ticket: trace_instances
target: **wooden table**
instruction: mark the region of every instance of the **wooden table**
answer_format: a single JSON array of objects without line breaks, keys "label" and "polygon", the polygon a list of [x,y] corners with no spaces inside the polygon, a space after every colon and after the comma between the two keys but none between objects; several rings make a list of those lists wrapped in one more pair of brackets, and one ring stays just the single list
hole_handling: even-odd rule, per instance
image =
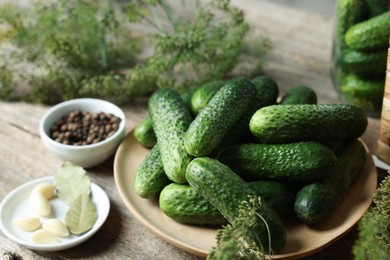
[{"label": "wooden table", "polygon": [[[332,17],[296,10],[265,1],[256,0],[236,1],[234,3],[246,11],[247,18],[256,33],[261,33],[270,39],[272,46],[265,68],[265,73],[274,78],[279,84],[282,95],[288,87],[298,84],[305,84],[315,89],[319,99],[319,103],[340,102],[333,88],[329,74],[331,51],[333,21]],[[4,251],[14,252],[24,259],[187,259],[199,259],[170,245],[149,231],[133,217],[122,201],[116,188],[113,176],[113,157],[102,165],[88,170],[90,178],[107,192],[111,203],[111,209],[107,220],[101,229],[90,239],[84,243],[71,249],[57,252],[43,252],[33,251],[20,246],[7,238],[1,233],[0,238],[0,257]],[[42,145],[38,132],[38,122],[49,107],[36,104],[0,102],[0,201],[16,187],[31,180],[42,177],[55,175],[62,163]],[[356,227],[352,231],[322,251],[305,259],[352,259],[351,247],[356,237]],[[127,133],[147,114],[146,106],[147,100],[141,99],[133,101],[128,105],[122,107],[127,117]],[[375,146],[378,135],[379,123],[378,119],[369,119],[369,126],[363,138],[371,151],[375,151]]]}]

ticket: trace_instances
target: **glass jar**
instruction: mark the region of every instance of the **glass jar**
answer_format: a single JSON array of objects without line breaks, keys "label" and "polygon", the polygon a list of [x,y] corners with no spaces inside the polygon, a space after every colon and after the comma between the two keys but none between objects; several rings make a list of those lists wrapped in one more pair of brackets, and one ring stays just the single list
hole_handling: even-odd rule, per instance
[{"label": "glass jar", "polygon": [[[336,5],[332,53],[332,64],[331,73],[333,84],[342,102],[358,106],[365,110],[369,116],[379,118],[381,113],[382,104],[386,71],[387,52],[390,30],[385,29],[386,32],[371,29],[375,23],[389,23],[390,6],[386,6],[371,8],[361,0],[339,0]],[[381,41],[372,46],[374,41]]]}]

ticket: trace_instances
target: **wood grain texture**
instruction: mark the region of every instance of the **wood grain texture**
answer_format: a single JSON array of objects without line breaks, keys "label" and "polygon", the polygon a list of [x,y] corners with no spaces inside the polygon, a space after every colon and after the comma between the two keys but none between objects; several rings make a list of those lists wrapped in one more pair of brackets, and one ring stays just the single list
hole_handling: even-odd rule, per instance
[{"label": "wood grain texture", "polygon": [[[333,21],[332,17],[297,10],[263,0],[234,0],[233,3],[243,9],[254,31],[262,34],[270,39],[272,48],[268,54],[268,61],[265,67],[265,73],[275,79],[279,84],[282,94],[291,86],[299,84],[305,84],[314,88],[318,95],[319,103],[340,102],[332,85],[329,73],[329,69],[331,65],[331,48]],[[165,242],[149,231],[131,215],[123,203],[116,189],[113,177],[113,157],[102,165],[88,170],[91,180],[103,188],[107,193],[111,202],[111,210],[107,220],[101,229],[89,240],[74,248],[58,252],[38,252],[24,248],[13,242],[0,233],[0,255],[5,251],[15,252],[23,259],[185,259],[199,259],[194,256],[186,253]],[[41,177],[55,175],[62,162],[49,152],[41,143],[38,132],[38,124],[40,119],[50,107],[20,102],[14,103],[0,102],[0,201],[4,198],[11,190],[28,181]],[[304,259],[352,259],[351,247],[356,237],[356,228],[344,237],[320,252]],[[139,121],[147,115],[146,100],[137,100],[130,105],[123,107],[127,118],[127,133],[131,130]],[[379,120],[370,119],[368,129],[362,138],[371,150],[374,151],[379,129]]]}]

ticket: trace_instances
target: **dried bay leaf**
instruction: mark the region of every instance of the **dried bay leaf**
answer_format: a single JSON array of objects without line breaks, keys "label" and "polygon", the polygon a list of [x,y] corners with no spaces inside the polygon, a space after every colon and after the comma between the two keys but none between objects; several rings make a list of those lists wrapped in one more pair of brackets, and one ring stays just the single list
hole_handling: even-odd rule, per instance
[{"label": "dried bay leaf", "polygon": [[86,172],[82,167],[74,165],[70,162],[65,162],[61,167],[55,177],[54,184],[56,188],[57,192],[57,196],[70,206],[73,202],[80,194],[84,194],[88,196],[90,195],[90,180]]},{"label": "dried bay leaf", "polygon": [[80,234],[85,232],[92,228],[95,223],[97,219],[97,210],[95,206],[92,201],[91,197],[85,194],[80,194],[74,201],[71,205],[65,217],[65,224],[68,228],[71,233],[76,234]]}]

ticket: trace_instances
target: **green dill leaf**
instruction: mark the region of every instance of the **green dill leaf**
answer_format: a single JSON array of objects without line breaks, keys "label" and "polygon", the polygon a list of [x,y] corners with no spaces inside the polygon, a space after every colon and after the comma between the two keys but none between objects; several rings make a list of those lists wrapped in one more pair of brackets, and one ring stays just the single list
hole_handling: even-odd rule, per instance
[{"label": "green dill leaf", "polygon": [[83,168],[75,165],[70,162],[65,162],[61,167],[55,177],[54,184],[58,197],[63,200],[66,204],[71,205],[74,201],[78,197],[83,194],[89,197],[90,193],[90,181],[88,176]]},{"label": "green dill leaf", "polygon": [[356,260],[377,259],[389,259],[390,253],[390,179],[390,175],[387,175],[382,181],[379,187],[374,194],[374,205],[366,212],[358,223],[358,237],[353,246],[353,253]]},{"label": "green dill leaf", "polygon": [[218,230],[216,235],[217,245],[211,249],[207,257],[208,260],[235,259],[257,260],[266,259],[264,251],[260,249],[248,234],[248,229],[258,221],[257,209],[261,203],[260,198],[254,197],[249,197],[247,201],[244,201],[240,204],[238,216],[234,225],[230,224]]},{"label": "green dill leaf", "polygon": [[85,194],[80,194],[73,202],[70,207],[66,214],[65,219],[65,224],[68,228],[71,233],[76,234],[81,234],[87,231],[92,228],[95,223],[97,219],[97,209],[92,201],[91,197]]}]

